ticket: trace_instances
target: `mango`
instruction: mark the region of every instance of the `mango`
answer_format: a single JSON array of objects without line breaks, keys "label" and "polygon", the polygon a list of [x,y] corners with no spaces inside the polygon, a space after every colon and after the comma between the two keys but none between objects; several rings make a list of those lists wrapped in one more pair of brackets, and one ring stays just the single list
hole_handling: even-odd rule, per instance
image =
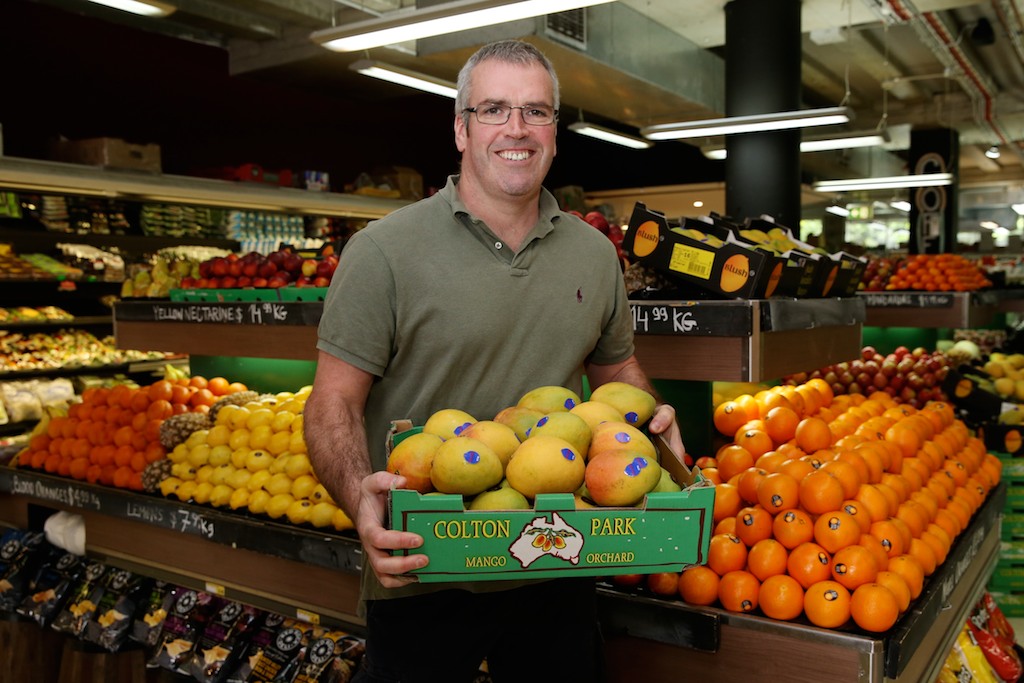
[{"label": "mango", "polygon": [[590,427],[582,418],[569,412],[556,412],[543,416],[530,431],[528,438],[534,438],[540,435],[553,436],[564,439],[574,446],[577,452],[584,455],[588,452],[592,436]]},{"label": "mango", "polygon": [[483,442],[492,448],[502,461],[503,466],[507,466],[514,452],[521,442],[513,429],[507,425],[491,420],[482,420],[472,424],[460,434]]},{"label": "mango", "polygon": [[406,437],[393,448],[388,458],[386,468],[388,472],[405,477],[406,481],[406,488],[415,490],[421,493],[428,493],[434,489],[431,479],[431,472],[433,460],[437,450],[445,442],[440,436],[423,432]]},{"label": "mango", "polygon": [[657,450],[653,443],[642,431],[624,422],[607,422],[600,424],[593,433],[587,456],[589,460],[604,453],[624,451],[635,452],[646,455],[657,461]]},{"label": "mango", "polygon": [[531,509],[531,505],[524,495],[510,486],[499,486],[483,492],[474,497],[468,506],[468,510],[500,510]]},{"label": "mango", "polygon": [[682,488],[672,477],[667,469],[661,468],[661,475],[659,480],[651,492],[678,492],[682,490]]},{"label": "mango", "polygon": [[437,435],[446,440],[459,435],[468,425],[478,421],[473,416],[463,410],[449,408],[437,411],[428,418],[423,427],[423,433]]},{"label": "mango", "polygon": [[596,429],[598,425],[604,422],[619,422],[623,420],[623,416],[617,409],[606,403],[591,400],[580,403],[568,412],[582,418],[586,421],[592,432]]},{"label": "mango", "polygon": [[473,496],[497,485],[502,479],[504,475],[502,463],[497,454],[483,442],[468,437],[456,436],[443,442],[435,452],[430,474],[433,487],[440,492]]},{"label": "mango", "polygon": [[632,425],[641,425],[647,422],[654,414],[657,402],[654,396],[647,392],[630,384],[622,382],[609,382],[599,386],[592,392],[591,400],[606,403],[612,406],[622,414],[624,421]]},{"label": "mango", "polygon": [[517,407],[528,408],[546,414],[554,412],[567,412],[581,402],[580,397],[572,390],[559,386],[543,386],[534,389],[523,395],[517,403]]},{"label": "mango", "polygon": [[508,426],[513,429],[517,437],[521,441],[526,440],[529,431],[544,414],[538,410],[516,406],[506,408],[501,411],[494,417],[494,421]]},{"label": "mango", "polygon": [[633,451],[607,452],[590,460],[586,465],[585,481],[591,499],[601,507],[623,507],[634,506],[641,502],[645,495],[653,490],[661,479],[661,469],[655,458]]},{"label": "mango", "polygon": [[583,456],[566,440],[553,436],[539,435],[525,440],[516,451],[506,470],[506,477],[510,485],[531,500],[539,493],[574,493],[584,482],[585,464]]}]

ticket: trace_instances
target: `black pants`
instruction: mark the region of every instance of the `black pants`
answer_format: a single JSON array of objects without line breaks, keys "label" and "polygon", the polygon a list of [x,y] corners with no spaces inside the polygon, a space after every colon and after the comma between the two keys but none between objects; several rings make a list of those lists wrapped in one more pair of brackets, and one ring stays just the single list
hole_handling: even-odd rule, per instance
[{"label": "black pants", "polygon": [[477,594],[462,590],[446,590],[415,597],[375,601],[367,603],[368,644],[362,667],[352,683],[467,683],[473,681],[485,657],[493,683],[595,683],[603,680],[600,637],[596,616],[595,583],[590,577],[536,582],[513,590]]}]

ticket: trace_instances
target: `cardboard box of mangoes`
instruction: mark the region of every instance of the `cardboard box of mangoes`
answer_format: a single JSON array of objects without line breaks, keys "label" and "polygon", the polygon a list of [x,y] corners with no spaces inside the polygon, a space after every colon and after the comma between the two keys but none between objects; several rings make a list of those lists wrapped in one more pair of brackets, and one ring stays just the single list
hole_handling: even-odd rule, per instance
[{"label": "cardboard box of mangoes", "polygon": [[[410,488],[390,492],[390,527],[420,534],[425,542],[419,549],[395,553],[424,553],[430,558],[427,566],[414,572],[420,582],[550,578],[568,575],[599,576],[677,571],[706,561],[712,529],[715,487],[696,470],[686,467],[664,440],[629,424],[629,411],[606,414],[600,386],[586,403],[570,397],[574,408],[547,413],[529,406],[528,400],[502,411],[492,420],[458,423],[463,417],[454,410],[437,411],[423,426],[413,427],[407,419],[394,422],[389,436],[389,470],[404,475]],[[464,489],[467,472],[487,466],[492,470],[486,483]],[[429,473],[415,461],[422,449],[432,449]],[[585,429],[590,433],[587,446],[575,440]],[[443,437],[442,419],[456,425]],[[635,416],[638,424],[645,424],[651,414]],[[507,461],[501,453],[503,439],[508,445]],[[431,479],[434,485],[416,486],[425,477]],[[494,466],[491,452],[505,463]],[[447,493],[454,488],[472,493]]]},{"label": "cardboard box of mangoes", "polygon": [[664,214],[649,209],[638,201],[631,216],[623,247],[638,261],[673,278],[682,283],[695,286],[719,298],[743,298],[750,299],[767,298],[775,295],[784,269],[784,260],[765,251],[735,242],[730,236],[720,236],[712,223],[691,219],[670,223]]}]

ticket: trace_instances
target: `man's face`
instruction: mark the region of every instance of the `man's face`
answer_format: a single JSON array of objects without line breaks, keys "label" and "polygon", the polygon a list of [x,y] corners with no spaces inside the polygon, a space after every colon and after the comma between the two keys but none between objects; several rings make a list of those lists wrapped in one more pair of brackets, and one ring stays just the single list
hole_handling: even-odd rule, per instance
[{"label": "man's face", "polygon": [[[538,126],[525,124],[520,109],[514,109],[507,123],[500,125],[481,124],[472,113],[468,115],[468,123],[461,114],[455,117],[456,144],[462,155],[461,173],[465,177],[472,177],[485,192],[517,196],[531,195],[538,191],[550,167],[556,151],[555,138],[557,124]],[[541,65],[520,66],[489,59],[478,65],[471,74],[469,107],[478,107],[486,103],[502,104],[511,106],[542,105],[553,108],[554,100],[550,76]]]}]

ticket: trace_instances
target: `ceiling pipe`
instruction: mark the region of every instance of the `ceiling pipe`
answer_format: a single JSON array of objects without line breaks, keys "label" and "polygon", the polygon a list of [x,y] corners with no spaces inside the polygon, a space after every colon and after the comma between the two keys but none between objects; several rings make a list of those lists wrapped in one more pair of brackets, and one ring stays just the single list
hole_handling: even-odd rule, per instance
[{"label": "ceiling pipe", "polygon": [[996,136],[1000,144],[1009,145],[1010,137],[996,119],[993,112],[994,98],[991,88],[980,71],[970,60],[953,38],[952,34],[938,16],[932,12],[921,13],[910,0],[887,0],[889,8],[902,21],[912,22],[925,41],[943,64],[955,72],[954,76],[975,103],[975,117],[983,124],[988,126]]}]

